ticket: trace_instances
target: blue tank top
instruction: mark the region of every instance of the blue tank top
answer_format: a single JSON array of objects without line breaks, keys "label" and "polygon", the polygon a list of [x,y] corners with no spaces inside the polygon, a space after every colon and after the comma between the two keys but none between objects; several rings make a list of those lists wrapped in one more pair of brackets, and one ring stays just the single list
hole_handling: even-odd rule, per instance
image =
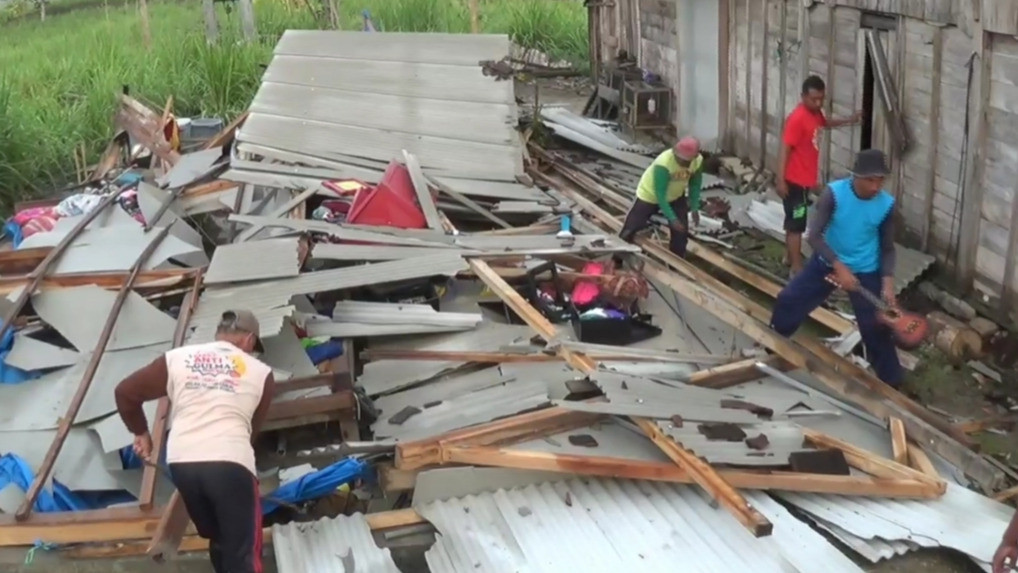
[{"label": "blue tank top", "polygon": [[880,243],[880,226],[893,209],[895,198],[883,190],[870,199],[861,199],[854,193],[851,177],[829,183],[835,205],[825,232],[825,238],[827,243],[842,262],[855,273],[867,273],[879,271],[881,254]]}]

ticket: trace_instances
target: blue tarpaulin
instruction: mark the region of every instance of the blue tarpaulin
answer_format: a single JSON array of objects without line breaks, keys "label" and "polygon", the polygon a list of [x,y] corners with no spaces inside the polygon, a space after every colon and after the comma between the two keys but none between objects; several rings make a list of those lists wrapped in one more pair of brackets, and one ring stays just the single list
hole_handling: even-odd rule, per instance
[{"label": "blue tarpaulin", "polygon": [[368,465],[360,459],[348,458],[316,471],[305,475],[300,478],[284,484],[263,498],[262,503],[263,514],[267,514],[280,507],[279,501],[293,504],[329,495],[342,485],[349,483],[363,477],[368,469]]},{"label": "blue tarpaulin", "polygon": [[25,371],[6,364],[6,359],[13,346],[14,329],[12,328],[6,331],[2,339],[0,339],[0,383],[5,384],[17,384],[40,377],[42,373],[38,371]]},{"label": "blue tarpaulin", "polygon": [[[41,512],[75,511],[95,508],[89,502],[53,479],[53,490],[43,489],[37,498],[32,511]],[[21,458],[14,454],[6,454],[0,457],[0,490],[13,483],[26,493],[34,479],[34,473],[29,465]]]},{"label": "blue tarpaulin", "polygon": [[342,339],[332,339],[323,343],[305,348],[306,353],[313,364],[319,364],[322,362],[336,358],[343,354],[343,343]]}]

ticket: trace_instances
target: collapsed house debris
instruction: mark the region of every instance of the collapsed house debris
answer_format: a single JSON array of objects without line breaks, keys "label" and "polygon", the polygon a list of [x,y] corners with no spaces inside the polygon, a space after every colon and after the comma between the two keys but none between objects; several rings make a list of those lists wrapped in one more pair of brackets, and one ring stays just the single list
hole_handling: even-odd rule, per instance
[{"label": "collapsed house debris", "polygon": [[[166,140],[160,115],[123,95],[117,125],[123,132],[85,190],[58,203],[52,228],[32,233],[0,257],[4,285],[5,368],[0,425],[13,478],[0,492],[0,546],[55,544],[71,557],[94,557],[201,550],[178,495],[156,464],[144,465],[130,454],[131,437],[116,415],[112,389],[124,376],[174,346],[211,340],[222,311],[237,307],[255,312],[278,389],[258,449],[266,521],[279,571],[401,570],[390,542],[402,531],[429,536],[420,554],[431,571],[557,569],[669,568],[679,561],[689,570],[815,571],[817,561],[837,571],[862,571],[819,531],[823,530],[872,561],[921,547],[950,547],[987,566],[1011,509],[966,487],[990,494],[1003,486],[1004,470],[975,451],[967,433],[881,382],[856,363],[810,336],[785,339],[767,329],[768,310],[719,279],[728,275],[774,297],[780,285],[728,257],[721,233],[743,232],[756,220],[732,222],[727,211],[753,208],[713,181],[716,220],[704,215],[686,261],[671,254],[653,232],[630,244],[615,237],[632,196],[633,163],[621,158],[653,151],[625,141],[599,123],[557,112],[539,113],[562,139],[589,149],[523,144],[511,83],[485,76],[479,61],[500,61],[511,53],[506,36],[287,31],[280,41],[250,110],[197,150],[183,150]],[[148,404],[157,460],[163,451],[170,404]],[[835,336],[852,333],[853,318],[824,307],[812,317]]]}]

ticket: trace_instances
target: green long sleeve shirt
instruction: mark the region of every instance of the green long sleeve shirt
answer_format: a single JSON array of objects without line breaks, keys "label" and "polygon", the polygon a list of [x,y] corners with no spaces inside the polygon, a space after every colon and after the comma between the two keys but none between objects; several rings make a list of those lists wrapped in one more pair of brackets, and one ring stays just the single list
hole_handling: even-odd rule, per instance
[{"label": "green long sleeve shirt", "polygon": [[[660,166],[655,166],[653,171],[654,181],[654,191],[658,202],[659,208],[665,217],[670,223],[676,220],[677,216],[667,198],[667,192],[670,181],[670,174],[666,167]],[[700,198],[702,187],[702,171],[699,170],[694,173],[690,179],[687,190],[687,195],[690,211],[693,212],[698,211],[700,206]]]}]

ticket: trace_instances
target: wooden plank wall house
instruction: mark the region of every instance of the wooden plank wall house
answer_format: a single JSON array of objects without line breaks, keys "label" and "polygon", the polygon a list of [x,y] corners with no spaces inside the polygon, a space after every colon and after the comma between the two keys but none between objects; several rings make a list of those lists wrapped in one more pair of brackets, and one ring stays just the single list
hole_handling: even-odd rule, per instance
[{"label": "wooden plank wall house", "polygon": [[[798,101],[801,82],[809,74],[820,74],[828,83],[828,115],[844,116],[867,107],[863,126],[830,132],[821,143],[823,176],[830,179],[845,175],[855,152],[867,146],[883,148],[891,156],[893,173],[887,185],[897,198],[902,242],[933,254],[960,288],[991,310],[1018,320],[1018,151],[1018,0],[614,0],[589,4],[601,24],[592,35],[600,60],[609,61],[621,48],[637,54],[641,66],[659,74],[675,93],[675,130],[684,134],[683,99],[689,95],[691,75],[681,73],[686,47],[708,41],[717,45],[716,62],[706,61],[699,49],[697,66],[717,66],[717,99],[720,103],[716,141],[722,149],[773,169],[785,116]],[[694,2],[701,23],[703,10],[716,11],[717,31],[682,25]],[[889,99],[894,111],[886,112],[884,100]]]}]

